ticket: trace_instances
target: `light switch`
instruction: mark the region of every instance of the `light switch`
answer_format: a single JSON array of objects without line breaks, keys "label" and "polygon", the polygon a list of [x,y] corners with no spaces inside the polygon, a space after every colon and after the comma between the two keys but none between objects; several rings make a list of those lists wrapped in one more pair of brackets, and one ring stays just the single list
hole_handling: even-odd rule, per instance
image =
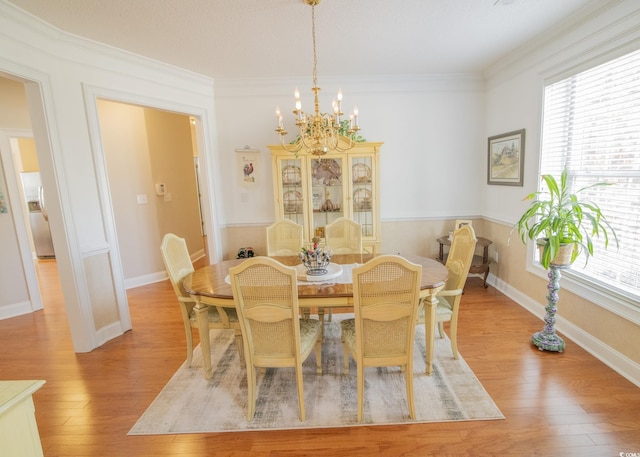
[{"label": "light switch", "polygon": [[140,194],[142,195],[137,195],[137,203],[140,204],[146,204],[148,203],[147,199],[147,195],[145,194]]}]

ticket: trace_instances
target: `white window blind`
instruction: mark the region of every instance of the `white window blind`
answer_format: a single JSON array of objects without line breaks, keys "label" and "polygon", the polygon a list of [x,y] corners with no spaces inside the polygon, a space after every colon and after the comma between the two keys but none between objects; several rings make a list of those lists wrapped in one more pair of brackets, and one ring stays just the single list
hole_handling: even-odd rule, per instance
[{"label": "white window blind", "polygon": [[597,203],[608,221],[615,229],[619,242],[619,250],[612,238],[606,251],[603,238],[594,238],[594,253],[583,270],[584,258],[577,260],[570,274],[585,275],[591,281],[628,296],[637,305],[640,298],[640,51],[636,51],[545,87],[541,163],[541,173],[559,177],[565,165],[568,171],[568,180],[573,191],[600,181],[610,182],[612,186],[600,186],[581,193],[582,197]]}]

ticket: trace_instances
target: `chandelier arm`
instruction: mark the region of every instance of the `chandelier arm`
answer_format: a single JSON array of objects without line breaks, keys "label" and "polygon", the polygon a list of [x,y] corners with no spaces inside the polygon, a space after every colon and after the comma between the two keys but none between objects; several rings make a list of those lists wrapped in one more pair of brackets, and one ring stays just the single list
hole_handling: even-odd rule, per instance
[{"label": "chandelier arm", "polygon": [[302,142],[290,143],[288,144],[284,142],[284,136],[280,136],[280,143],[282,148],[286,150],[288,152],[297,154],[302,148]]}]

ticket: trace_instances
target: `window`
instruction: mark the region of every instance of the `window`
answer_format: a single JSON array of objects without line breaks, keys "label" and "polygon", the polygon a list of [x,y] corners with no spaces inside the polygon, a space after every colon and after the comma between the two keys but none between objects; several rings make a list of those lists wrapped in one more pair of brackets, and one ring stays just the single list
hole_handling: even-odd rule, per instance
[{"label": "window", "polygon": [[619,250],[612,239],[606,251],[603,238],[594,239],[594,256],[589,258],[587,266],[583,270],[584,258],[576,261],[576,267],[564,274],[587,280],[592,284],[602,286],[627,298],[627,302],[639,307],[640,293],[640,50],[545,86],[541,162],[541,173],[558,177],[566,165],[572,189],[576,190],[599,181],[605,181],[615,185],[596,187],[581,194],[599,205],[618,236]]}]

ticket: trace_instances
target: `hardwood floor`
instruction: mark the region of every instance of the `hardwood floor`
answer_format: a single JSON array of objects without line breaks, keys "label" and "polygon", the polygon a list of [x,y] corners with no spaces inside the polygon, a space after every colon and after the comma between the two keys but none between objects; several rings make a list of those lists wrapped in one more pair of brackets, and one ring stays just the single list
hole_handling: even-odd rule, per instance
[{"label": "hardwood floor", "polygon": [[599,456],[640,455],[640,389],[569,341],[563,354],[540,352],[528,342],[532,333],[542,328],[541,321],[491,287],[484,289],[480,278],[469,278],[462,302],[459,330],[459,350],[505,416],[506,420],[265,432],[143,436],[127,436],[127,432],[185,359],[185,344],[180,314],[169,281],[130,290],[128,294],[133,330],[88,354],[74,354],[54,261],[41,261],[38,265],[45,302],[44,311],[0,321],[0,379],[43,379],[48,382],[34,396],[36,414],[45,456],[302,456],[566,456]]}]

